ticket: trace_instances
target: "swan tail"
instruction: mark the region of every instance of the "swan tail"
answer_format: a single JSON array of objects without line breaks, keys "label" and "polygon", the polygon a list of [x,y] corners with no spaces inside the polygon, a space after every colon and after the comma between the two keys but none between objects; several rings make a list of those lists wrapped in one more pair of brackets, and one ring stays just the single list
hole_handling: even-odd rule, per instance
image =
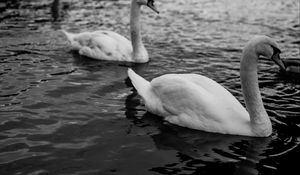
[{"label": "swan tail", "polygon": [[65,33],[64,34],[67,38],[70,43],[73,43],[74,42],[74,38],[75,34],[70,33],[64,30],[60,30],[63,32],[61,33]]},{"label": "swan tail", "polygon": [[78,50],[82,47],[78,41],[79,37],[78,39],[78,34],[76,34],[70,33],[64,30],[61,30],[67,38],[68,41],[74,50]]},{"label": "swan tail", "polygon": [[137,74],[131,69],[129,67],[128,71],[128,75],[133,85],[139,94],[143,99],[144,101],[150,97],[147,96],[151,95],[149,93],[149,91],[151,87],[150,82],[146,80]]}]

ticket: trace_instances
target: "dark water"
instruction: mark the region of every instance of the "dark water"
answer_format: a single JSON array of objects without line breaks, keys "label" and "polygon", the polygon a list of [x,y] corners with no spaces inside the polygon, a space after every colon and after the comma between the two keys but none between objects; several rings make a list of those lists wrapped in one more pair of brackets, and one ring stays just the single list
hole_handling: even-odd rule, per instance
[{"label": "dark water", "polygon": [[143,28],[144,42],[149,52],[152,61],[147,64],[134,64],[116,63],[90,60],[70,51],[65,38],[59,29],[76,32],[88,30],[109,29],[129,37],[129,1],[117,0],[82,0],[63,1],[58,10],[51,7],[51,1],[31,0],[22,1],[11,0],[0,3],[0,174],[35,175],[44,174],[124,174],[250,174],[272,175],[279,174],[294,174],[299,171],[300,141],[300,75],[286,75],[278,72],[278,67],[268,60],[260,60],[259,73],[259,80],[264,103],[273,125],[273,135],[268,138],[253,138],[214,134],[177,127],[163,121],[157,116],[147,113],[139,98],[128,81],[126,73],[128,67],[132,67],[140,74],[149,80],[164,73],[199,73],[215,80],[227,88],[244,104],[239,83],[239,61],[242,47],[253,35],[262,34],[269,35],[277,40],[283,52],[282,57],[299,58],[300,32],[299,0],[254,0],[250,1],[238,0],[160,0],[155,1],[162,14],[157,15],[144,7],[143,12]]}]

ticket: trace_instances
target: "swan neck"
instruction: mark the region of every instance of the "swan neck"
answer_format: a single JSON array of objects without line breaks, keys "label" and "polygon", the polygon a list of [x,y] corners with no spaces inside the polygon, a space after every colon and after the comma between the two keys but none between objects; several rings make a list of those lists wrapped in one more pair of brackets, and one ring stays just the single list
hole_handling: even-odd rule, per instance
[{"label": "swan neck", "polygon": [[132,0],[131,3],[131,8],[130,23],[131,39],[133,50],[133,55],[132,53],[133,59],[137,62],[144,62],[148,61],[148,55],[146,50],[144,46],[142,41],[140,20],[141,12],[141,5],[140,5],[135,1],[137,0]]},{"label": "swan neck", "polygon": [[248,112],[249,112],[252,130],[257,136],[267,136],[271,134],[272,130],[272,128],[270,120],[266,111],[264,107],[259,88],[257,70],[258,56],[254,48],[248,47],[247,46],[243,52],[243,56],[241,62],[241,66],[240,71],[242,88],[243,94]]}]

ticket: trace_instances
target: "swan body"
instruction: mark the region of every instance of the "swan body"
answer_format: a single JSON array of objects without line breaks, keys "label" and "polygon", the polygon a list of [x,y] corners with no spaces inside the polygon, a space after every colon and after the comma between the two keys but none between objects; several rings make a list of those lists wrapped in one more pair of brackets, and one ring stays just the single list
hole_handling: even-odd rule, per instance
[{"label": "swan body", "polygon": [[66,36],[72,47],[76,50],[78,50],[80,55],[86,56],[95,59],[100,60],[117,61],[121,61],[143,63],[148,62],[149,58],[148,53],[144,46],[142,41],[142,37],[140,31],[140,10],[142,5],[145,5],[149,7],[153,10],[158,13],[154,5],[154,0],[131,0],[130,26],[131,36],[131,41],[119,34],[115,32],[102,30],[90,32],[84,32],[76,34],[70,33],[63,30],[63,32]]},{"label": "swan body", "polygon": [[[131,70],[129,70],[129,76],[134,86],[142,96],[146,107],[150,112],[160,116],[164,116],[167,121],[173,124],[194,129],[207,131],[208,132],[217,132],[227,134],[229,133],[234,134],[243,133],[243,135],[248,135],[250,118],[248,113],[242,105],[237,100],[237,99],[222,86],[213,80],[201,75],[193,74],[167,74],[154,79],[149,83],[148,88],[141,88],[142,84],[135,80],[138,75]],[[141,89],[145,89],[143,93]]]},{"label": "swan body", "polygon": [[256,65],[259,55],[262,55],[280,61],[278,53],[274,53],[274,48],[278,48],[276,43],[270,38],[265,36],[261,36],[255,38],[248,43],[243,52],[243,57],[241,61],[241,76],[243,92],[246,104],[247,111],[233,95],[222,86],[210,78],[201,75],[191,74],[169,74],[158,77],[149,82],[130,69],[128,70],[128,74],[134,86],[143,99],[147,110],[150,112],[164,117],[164,119],[173,124],[194,129],[217,133],[239,135],[264,137],[269,136],[272,132],[272,128],[270,120],[264,108],[259,91],[257,80],[257,67]]},{"label": "swan body", "polygon": [[99,31],[88,32],[84,32],[76,34],[69,33],[65,31],[63,31],[67,37],[70,43],[74,49],[79,51],[79,54],[92,58],[100,60],[128,61],[127,62],[132,61],[132,54],[133,48],[132,50],[131,42],[126,38],[119,34],[115,32],[109,31],[103,31],[99,30]]}]

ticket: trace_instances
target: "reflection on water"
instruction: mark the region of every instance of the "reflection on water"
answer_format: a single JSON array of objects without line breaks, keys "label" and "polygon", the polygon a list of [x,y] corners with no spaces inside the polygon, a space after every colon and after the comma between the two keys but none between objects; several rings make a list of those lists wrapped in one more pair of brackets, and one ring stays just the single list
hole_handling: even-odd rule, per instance
[{"label": "reflection on water", "polygon": [[235,0],[231,1],[193,0],[167,0],[155,1],[162,14],[156,15],[147,9],[143,9],[143,28],[144,40],[152,61],[146,64],[115,63],[103,61],[96,61],[83,57],[71,51],[64,36],[58,29],[64,29],[76,32],[87,30],[107,29],[115,31],[125,36],[129,36],[129,1],[76,1],[37,0],[21,1],[10,0],[5,2],[0,2],[0,164],[0,174],[196,174],[217,174],[221,173],[234,174],[282,174],[299,170],[295,161],[299,154],[300,130],[299,110],[300,104],[300,87],[299,76],[279,73],[277,66],[270,61],[260,60],[259,71],[259,81],[264,103],[272,121],[274,132],[270,138],[253,138],[215,134],[192,130],[172,125],[164,121],[159,117],[146,112],[139,97],[127,77],[127,68],[131,67],[138,73],[149,80],[165,73],[199,73],[215,80],[227,88],[243,103],[239,80],[239,61],[242,47],[251,36],[258,34],[269,35],[277,40],[283,52],[282,57],[299,58],[300,30],[299,2],[295,0],[259,0],[249,1]]}]

